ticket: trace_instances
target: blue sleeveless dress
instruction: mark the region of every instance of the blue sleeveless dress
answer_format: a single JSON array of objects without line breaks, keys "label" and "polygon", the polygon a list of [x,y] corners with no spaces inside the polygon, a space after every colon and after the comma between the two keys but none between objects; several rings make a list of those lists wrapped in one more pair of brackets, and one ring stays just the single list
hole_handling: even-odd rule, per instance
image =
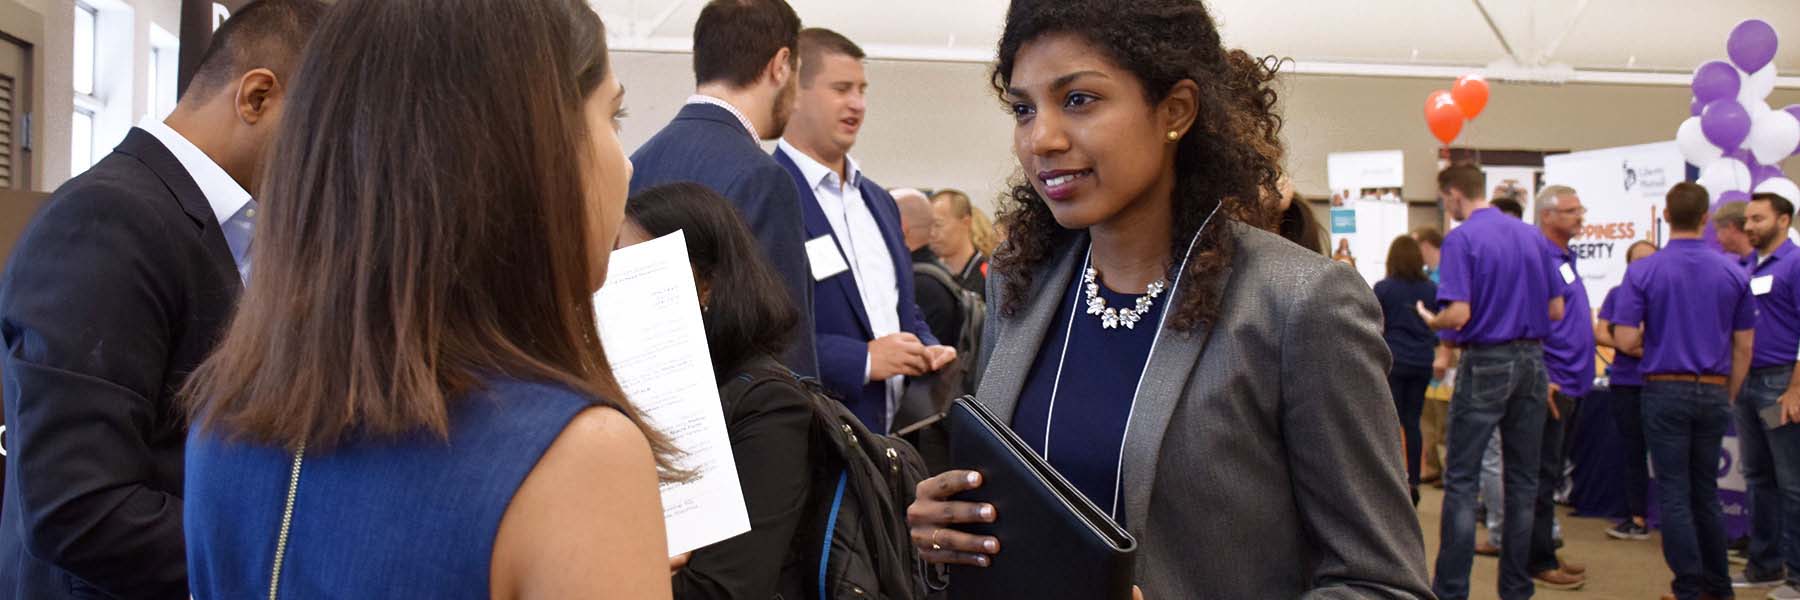
[{"label": "blue sleeveless dress", "polygon": [[[484,388],[451,403],[448,441],[426,434],[379,442],[351,441],[325,452],[307,454],[302,464],[280,583],[279,598],[488,598],[491,556],[500,520],[520,484],[574,416],[595,402],[564,387],[495,379]],[[292,466],[292,454],[279,448],[228,442],[216,432],[190,432],[186,457],[184,520],[191,591],[196,600],[267,598]]]}]

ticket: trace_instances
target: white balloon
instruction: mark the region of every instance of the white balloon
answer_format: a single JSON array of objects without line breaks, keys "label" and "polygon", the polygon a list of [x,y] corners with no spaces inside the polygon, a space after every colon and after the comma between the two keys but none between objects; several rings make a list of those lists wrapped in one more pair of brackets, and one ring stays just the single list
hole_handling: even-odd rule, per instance
[{"label": "white balloon", "polygon": [[1766,99],[1772,92],[1776,86],[1777,72],[1773,63],[1754,73],[1746,73],[1740,70],[1740,91],[1738,99],[1754,117],[1758,111],[1756,105],[1767,106]]},{"label": "white balloon", "polygon": [[1722,158],[1702,167],[1698,183],[1707,189],[1712,198],[1717,198],[1726,192],[1733,191],[1746,192],[1750,191],[1752,178],[1748,165],[1738,159],[1730,158]]},{"label": "white balloon", "polygon": [[1679,149],[1688,163],[1699,166],[1709,165],[1723,156],[1723,151],[1707,139],[1702,129],[1700,117],[1690,117],[1681,124],[1677,133],[1677,140]]},{"label": "white balloon", "polygon": [[1757,162],[1765,164],[1775,164],[1791,155],[1796,147],[1800,145],[1800,120],[1786,111],[1776,111],[1772,110],[1755,116],[1750,134],[1745,144],[1751,151]]},{"label": "white balloon", "polygon": [[1800,198],[1800,187],[1792,180],[1781,177],[1777,177],[1766,180],[1753,191],[1757,193],[1773,193],[1791,201]]}]

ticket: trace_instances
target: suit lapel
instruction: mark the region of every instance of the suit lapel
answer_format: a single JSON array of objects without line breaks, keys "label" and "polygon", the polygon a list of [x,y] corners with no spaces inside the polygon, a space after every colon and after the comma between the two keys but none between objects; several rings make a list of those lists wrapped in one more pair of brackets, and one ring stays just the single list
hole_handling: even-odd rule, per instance
[{"label": "suit lapel", "polygon": [[[798,167],[784,151],[777,149],[774,154],[776,161],[789,172],[801,197],[807,241],[827,235],[832,241],[845,265],[850,265],[848,254],[842,246],[843,242],[835,234],[811,187]],[[853,274],[847,271],[821,281],[815,279],[815,303],[819,301],[816,291],[821,288],[829,288],[838,290],[867,336],[873,337],[873,329]]]},{"label": "suit lapel", "polygon": [[1083,233],[1076,236],[1051,263],[1051,267],[1036,279],[1030,301],[1014,316],[999,316],[998,331],[990,331],[992,349],[978,392],[978,398],[999,420],[1009,425],[1027,377],[1058,310],[1066,310],[1063,291],[1070,284],[1087,247],[1087,235]]},{"label": "suit lapel", "polygon": [[135,157],[149,168],[165,185],[197,228],[200,239],[215,267],[228,275],[225,279],[241,285],[239,273],[223,234],[222,228],[213,212],[210,202],[184,166],[156,137],[141,129],[133,128],[116,149],[118,152]]},{"label": "suit lapel", "polygon": [[[1206,323],[1189,333],[1178,332],[1165,325],[1154,348],[1128,421],[1123,457],[1122,489],[1133,490],[1125,495],[1126,521],[1139,529],[1148,523],[1148,509],[1162,443],[1168,426],[1210,337],[1214,324]],[[1177,298],[1204,289],[1189,281],[1183,281],[1169,298],[1164,315],[1175,307]],[[1210,291],[1221,296],[1232,275],[1232,267],[1226,266],[1210,283]],[[1232,308],[1221,305],[1218,314],[1223,314]]]}]

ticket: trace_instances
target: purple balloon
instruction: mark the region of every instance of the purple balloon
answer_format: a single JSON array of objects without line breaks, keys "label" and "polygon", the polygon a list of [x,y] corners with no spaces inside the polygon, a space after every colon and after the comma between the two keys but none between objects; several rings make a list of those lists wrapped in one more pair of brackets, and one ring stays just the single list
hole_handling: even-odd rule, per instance
[{"label": "purple balloon", "polygon": [[1736,99],[1740,91],[1741,79],[1738,70],[1730,64],[1722,61],[1711,61],[1700,66],[1695,72],[1692,82],[1693,95],[1703,105],[1724,99]]},{"label": "purple balloon", "polygon": [[1721,204],[1732,202],[1748,202],[1751,198],[1751,194],[1747,192],[1736,190],[1732,190],[1721,193],[1715,203],[1715,207]]},{"label": "purple balloon", "polygon": [[1770,63],[1777,53],[1778,41],[1775,30],[1767,23],[1761,20],[1751,19],[1738,24],[1731,33],[1727,43],[1728,54],[1733,64],[1747,73],[1754,73]]},{"label": "purple balloon", "polygon": [[1751,128],[1751,119],[1745,109],[1734,99],[1721,99],[1709,103],[1704,110],[1701,117],[1702,130],[1708,140],[1718,147],[1731,151],[1739,149],[1748,136]]},{"label": "purple balloon", "polygon": [[1700,116],[1705,105],[1696,98],[1690,100],[1690,116]]}]

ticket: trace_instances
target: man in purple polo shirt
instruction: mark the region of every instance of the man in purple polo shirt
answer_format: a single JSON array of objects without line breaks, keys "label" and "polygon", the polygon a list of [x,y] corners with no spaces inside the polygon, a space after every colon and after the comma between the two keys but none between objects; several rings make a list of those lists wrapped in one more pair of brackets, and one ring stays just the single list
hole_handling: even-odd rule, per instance
[{"label": "man in purple polo shirt", "polygon": [[1567,186],[1550,185],[1538,194],[1538,223],[1544,237],[1549,242],[1557,276],[1566,284],[1562,298],[1565,304],[1564,316],[1551,324],[1550,335],[1544,341],[1544,359],[1549,378],[1552,409],[1544,422],[1540,456],[1539,482],[1530,552],[1530,569],[1539,584],[1554,589],[1577,589],[1585,583],[1585,567],[1558,559],[1554,543],[1555,493],[1563,476],[1564,441],[1580,400],[1588,395],[1594,379],[1595,338],[1587,293],[1569,243],[1581,231],[1586,210],[1575,190]]},{"label": "man in purple polo shirt", "polygon": [[1485,175],[1477,166],[1458,164],[1438,173],[1439,198],[1448,214],[1464,223],[1445,237],[1440,260],[1439,314],[1417,307],[1426,324],[1464,347],[1449,413],[1444,503],[1434,591],[1443,600],[1467,599],[1475,538],[1475,498],[1482,454],[1495,429],[1501,432],[1505,470],[1504,482],[1505,539],[1516,540],[1502,548],[1499,596],[1504,600],[1530,598],[1535,588],[1529,568],[1530,544],[1515,541],[1531,539],[1549,382],[1545,369],[1542,341],[1551,334],[1551,321],[1563,318],[1565,282],[1558,272],[1548,241],[1532,227],[1493,209],[1485,197]]},{"label": "man in purple polo shirt", "polygon": [[[1747,564],[1733,584],[1742,587],[1783,584],[1770,598],[1800,598],[1800,546],[1783,540],[1800,540],[1800,427],[1787,427],[1779,414],[1782,396],[1800,388],[1792,384],[1800,338],[1800,254],[1788,237],[1794,205],[1781,195],[1756,193],[1745,208],[1744,232],[1754,250],[1744,263],[1750,275],[1750,288],[1759,308],[1751,369],[1735,406],[1738,419],[1739,456],[1747,484],[1753,522]],[[1800,411],[1800,397],[1796,397],[1795,409]],[[1766,409],[1773,418],[1763,418]]]},{"label": "man in purple polo shirt", "polygon": [[[1645,381],[1642,404],[1645,433],[1657,482],[1664,557],[1674,575],[1672,599],[1733,598],[1716,480],[1722,440],[1732,416],[1730,408],[1749,370],[1755,336],[1756,306],[1747,274],[1729,258],[1708,247],[1702,238],[1709,198],[1705,189],[1687,181],[1671,187],[1663,214],[1671,229],[1670,241],[1662,251],[1629,266],[1617,301],[1615,339],[1623,350],[1642,350]],[[1628,324],[1643,323],[1642,329]]]}]

